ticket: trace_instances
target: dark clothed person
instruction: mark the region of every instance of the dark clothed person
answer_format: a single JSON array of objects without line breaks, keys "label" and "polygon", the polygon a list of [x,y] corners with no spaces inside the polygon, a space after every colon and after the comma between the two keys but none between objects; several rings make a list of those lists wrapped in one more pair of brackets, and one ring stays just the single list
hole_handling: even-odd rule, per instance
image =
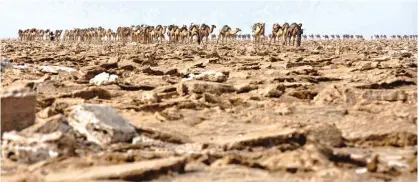
[{"label": "dark clothed person", "polygon": [[54,37],[55,39],[54,34],[53,32],[50,32],[50,41],[54,41]]},{"label": "dark clothed person", "polygon": [[301,38],[303,33],[303,29],[301,29],[301,25],[300,25],[297,32],[297,46],[300,47],[301,45]]}]

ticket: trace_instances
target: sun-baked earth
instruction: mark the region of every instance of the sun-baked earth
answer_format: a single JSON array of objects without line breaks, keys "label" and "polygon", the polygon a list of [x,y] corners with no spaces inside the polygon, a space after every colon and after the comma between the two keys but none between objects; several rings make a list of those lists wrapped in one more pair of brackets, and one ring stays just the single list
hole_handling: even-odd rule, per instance
[{"label": "sun-baked earth", "polygon": [[[142,140],[129,143],[117,143],[103,147],[94,146],[77,148],[75,155],[53,158],[32,164],[24,164],[3,156],[1,172],[4,181],[99,181],[147,180],[162,182],[171,181],[186,182],[227,181],[246,182],[337,181],[341,182],[364,181],[393,181],[404,182],[417,180],[417,142],[417,85],[417,41],[383,40],[366,41],[342,40],[338,41],[303,41],[302,48],[267,45],[256,48],[252,42],[241,41],[217,45],[213,42],[205,46],[170,44],[141,45],[117,43],[105,44],[3,41],[1,57],[15,65],[27,65],[3,70],[1,81],[4,88],[25,82],[37,92],[37,122],[63,119],[57,116],[68,116],[65,108],[79,104],[104,104],[112,107],[135,128]],[[102,72],[119,76],[114,82],[98,86],[89,81]],[[49,71],[40,66],[59,66],[73,68],[77,71]]]}]

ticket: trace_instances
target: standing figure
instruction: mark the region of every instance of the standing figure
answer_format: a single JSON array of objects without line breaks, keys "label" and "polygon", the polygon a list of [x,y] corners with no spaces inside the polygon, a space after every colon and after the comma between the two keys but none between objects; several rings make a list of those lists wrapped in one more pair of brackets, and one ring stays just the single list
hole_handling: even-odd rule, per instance
[{"label": "standing figure", "polygon": [[50,41],[54,41],[55,37],[54,38],[54,34],[51,30],[49,33],[50,39]]},{"label": "standing figure", "polygon": [[300,23],[299,22],[298,27],[297,31],[298,29],[297,34],[297,46],[300,47],[301,43],[301,38],[303,33],[302,24]]}]

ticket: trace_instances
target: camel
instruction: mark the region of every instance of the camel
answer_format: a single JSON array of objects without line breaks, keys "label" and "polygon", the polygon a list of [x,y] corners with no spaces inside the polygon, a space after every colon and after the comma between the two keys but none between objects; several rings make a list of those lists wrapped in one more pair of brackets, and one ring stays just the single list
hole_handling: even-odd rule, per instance
[{"label": "camel", "polygon": [[203,24],[202,25],[199,31],[200,31],[200,37],[202,38],[200,38],[202,41],[205,36],[206,38],[206,42],[208,42],[208,39],[209,35],[213,33],[213,31],[216,27],[215,25],[211,25],[211,27],[207,26],[209,25]]},{"label": "camel", "polygon": [[312,33],[311,35],[310,33],[309,38],[313,40],[314,39],[314,35]]},{"label": "camel", "polygon": [[287,45],[287,41],[289,32],[290,31],[289,26],[290,25],[286,22],[285,22],[282,27],[282,35],[283,45]]},{"label": "camel", "polygon": [[153,43],[154,40],[156,36],[155,27],[153,26],[149,26],[147,30],[149,36],[148,37],[148,43]]},{"label": "camel", "polygon": [[31,40],[32,40],[36,41],[37,35],[38,33],[36,29],[34,28],[33,27],[30,31],[30,36]]},{"label": "camel", "polygon": [[169,42],[178,42],[179,40],[180,29],[178,25],[177,25],[171,24],[173,25],[169,25],[168,28],[168,32],[167,34],[169,38]]},{"label": "camel", "polygon": [[56,40],[59,41],[61,40],[61,35],[63,30],[56,30],[55,33]]},{"label": "camel", "polygon": [[211,36],[211,40],[215,40],[216,38],[216,34],[212,34]]},{"label": "camel", "polygon": [[180,42],[181,36],[181,31],[182,31],[180,27],[177,27],[175,30],[174,34],[175,40],[176,42]]},{"label": "camel", "polygon": [[282,37],[283,31],[283,30],[281,26],[277,23],[273,24],[272,32],[270,38],[270,45],[272,40],[272,38],[274,43],[276,42],[276,38],[280,37],[281,35]]},{"label": "camel", "polygon": [[23,39],[23,32],[20,28],[18,31],[18,40],[22,41]]},{"label": "camel", "polygon": [[265,36],[264,32],[265,34],[265,23],[255,23],[252,27],[254,38],[254,43],[256,44],[257,42],[261,42],[261,37],[264,37]]},{"label": "camel", "polygon": [[223,42],[226,37],[226,41],[227,43],[227,38],[231,36],[231,35],[235,35],[240,31],[242,30],[239,28],[234,29],[236,30],[232,30],[228,25],[224,25],[222,29],[220,30],[217,41],[217,44],[219,40],[222,39],[221,41]]},{"label": "camel", "polygon": [[[294,23],[292,23],[289,28],[289,30],[287,36],[289,39],[289,46],[290,44],[291,40],[292,42],[293,47],[295,44],[296,36],[297,36],[297,32],[300,31],[301,27],[298,24]],[[292,41],[292,37],[293,37],[293,41]]]},{"label": "camel", "polygon": [[186,25],[183,25],[181,29],[179,31],[179,36],[180,34],[179,38],[180,38],[182,43],[187,42],[188,39],[190,34],[188,30]]},{"label": "camel", "polygon": [[160,38],[162,44],[163,39],[165,39],[164,33],[165,35],[167,28],[167,26],[164,26],[164,29],[163,26],[159,25],[157,25],[154,31],[156,39],[157,39],[157,41],[158,43]]},{"label": "camel", "polygon": [[200,25],[196,24],[191,24],[189,28],[190,43],[191,42],[193,41],[193,37],[195,36],[197,37],[197,41],[199,45],[200,43],[201,38],[200,35],[200,31],[199,29]]},{"label": "camel", "polygon": [[128,41],[128,38],[131,34],[131,28],[129,27],[119,27],[117,28],[117,32],[119,39],[120,40],[121,40],[125,42],[126,41]]},{"label": "camel", "polygon": [[176,25],[169,25],[168,28],[168,32],[167,34],[169,38],[169,42],[171,42],[175,41],[175,33],[178,28]]}]

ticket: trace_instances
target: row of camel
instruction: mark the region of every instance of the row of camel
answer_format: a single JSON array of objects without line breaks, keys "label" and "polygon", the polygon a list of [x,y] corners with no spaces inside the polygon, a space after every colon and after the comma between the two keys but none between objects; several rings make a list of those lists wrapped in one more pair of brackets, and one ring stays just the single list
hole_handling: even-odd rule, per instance
[{"label": "row of camel", "polygon": [[[181,26],[173,25],[164,26],[160,25],[154,26],[142,25],[127,27],[118,27],[116,31],[109,29],[105,29],[101,27],[93,28],[75,28],[71,30],[57,30],[53,31],[48,29],[44,30],[35,28],[23,30],[18,30],[18,34],[19,40],[24,41],[49,40],[51,32],[57,41],[117,41],[132,41],[140,43],[150,43],[161,42],[166,39],[166,34],[168,37],[168,41],[175,43],[190,43],[196,38],[199,44],[204,40],[208,41],[209,37],[213,40],[224,42],[230,39],[251,40],[251,36],[256,44],[268,40],[275,42],[282,40],[282,44],[286,45],[291,43],[292,38],[294,44],[299,31],[302,31],[302,24],[292,23],[293,24],[285,23],[282,25],[275,23],[270,34],[266,37],[265,32],[265,23],[256,23],[252,25],[252,34],[238,34],[242,30],[239,28],[232,28],[226,25],[221,28],[218,35],[213,34],[216,25],[196,24],[191,24],[188,28],[185,24]],[[336,34],[328,35],[311,34],[300,36],[305,40],[309,39],[313,40],[322,38],[326,40],[333,39],[333,40],[344,39],[351,39],[364,40],[363,35],[352,35],[348,34],[340,35]],[[391,35],[391,39],[413,40],[417,40],[417,35]],[[387,35],[374,35],[374,39],[387,39]]]},{"label": "row of camel", "polygon": [[[204,24],[200,25],[196,24],[191,24],[188,28],[185,24],[181,26],[175,25],[161,26],[163,25],[151,26],[145,25],[126,27],[118,27],[116,32],[109,29],[105,29],[101,27],[95,28],[89,28],[81,29],[77,28],[70,30],[56,30],[54,34],[55,40],[60,41],[60,40],[69,41],[101,41],[105,40],[112,41],[132,41],[142,43],[148,43],[161,42],[165,39],[165,35],[167,35],[170,42],[185,43],[193,41],[193,38],[197,38],[199,43],[204,39],[209,40],[209,35],[212,34],[216,26],[211,24],[211,26]],[[33,29],[18,30],[18,37],[20,41],[48,40],[51,32],[49,29],[45,30],[32,28]],[[241,29],[237,28],[233,30],[228,26],[224,26],[218,37],[227,38],[235,37],[237,33],[241,31]]]}]

